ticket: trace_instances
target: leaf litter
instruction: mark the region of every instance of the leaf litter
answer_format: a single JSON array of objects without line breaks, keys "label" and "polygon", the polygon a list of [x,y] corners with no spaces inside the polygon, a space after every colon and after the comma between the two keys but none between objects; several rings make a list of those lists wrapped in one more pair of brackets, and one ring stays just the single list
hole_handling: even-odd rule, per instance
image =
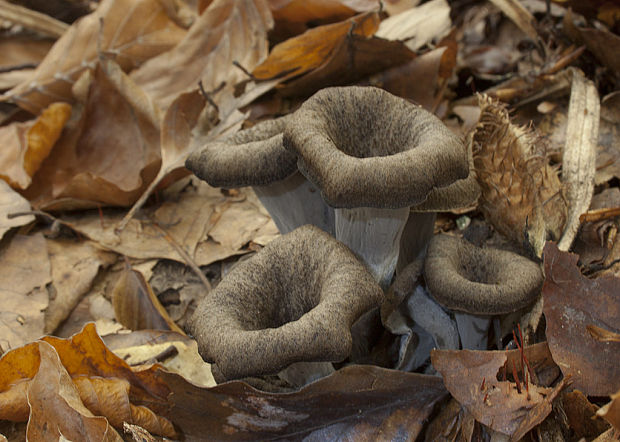
[{"label": "leaf litter", "polygon": [[[482,440],[489,437],[549,439],[554,435],[593,438],[619,432],[617,360],[620,251],[617,193],[617,18],[607,6],[570,4],[575,12],[539,1],[494,1],[486,5],[459,5],[441,0],[390,2],[383,11],[375,0],[310,1],[284,0],[187,1],[103,0],[82,8],[72,4],[70,20],[48,7],[19,18],[3,33],[23,59],[0,50],[0,83],[3,103],[0,133],[3,143],[0,196],[0,306],[0,367],[0,420],[27,421],[26,436],[35,440],[46,430],[59,437],[117,440],[138,434],[199,439],[207,433],[218,439],[286,438],[290,439],[391,438],[438,440]],[[486,151],[472,149],[483,196],[476,207],[439,215],[436,227],[478,242],[540,257],[547,276],[535,306],[498,321],[487,351],[437,350],[422,370],[435,376],[391,370],[399,344],[385,333],[364,365],[337,366],[336,373],[291,393],[267,393],[251,386],[264,385],[250,379],[214,386],[209,366],[200,359],[193,339],[180,334],[197,301],[245,255],[251,255],[279,233],[250,189],[214,189],[190,176],[183,166],[186,156],[202,144],[265,119],[288,114],[317,89],[344,84],[376,85],[424,106],[443,119],[448,126]],[[59,24],[58,41],[38,44],[20,26],[43,32],[53,24]],[[474,92],[483,92],[502,117],[485,131],[484,107]],[[91,323],[69,338],[70,332],[94,319],[99,330],[123,330],[100,339]],[[547,188],[534,179],[522,193],[528,175],[560,178]],[[516,202],[522,194],[519,209],[498,210],[506,196]],[[510,146],[499,168],[495,151],[503,142]],[[562,249],[579,252],[579,257],[557,249],[552,242],[562,239]]]}]

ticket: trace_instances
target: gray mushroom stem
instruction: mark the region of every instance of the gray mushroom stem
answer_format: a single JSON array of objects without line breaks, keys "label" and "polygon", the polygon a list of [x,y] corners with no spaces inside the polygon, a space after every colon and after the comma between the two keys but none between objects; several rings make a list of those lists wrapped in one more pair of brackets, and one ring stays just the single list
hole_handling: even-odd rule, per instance
[{"label": "gray mushroom stem", "polygon": [[327,233],[334,234],[334,210],[324,202],[318,190],[299,172],[297,172],[283,180],[264,185],[254,186],[252,187],[258,198],[270,215],[281,233],[285,234],[305,224],[315,225]]},{"label": "gray mushroom stem", "polygon": [[391,281],[399,256],[399,246],[403,230],[409,215],[409,208],[391,209],[369,208],[364,207],[348,209],[335,209],[335,237],[350,248],[367,266],[375,279],[383,289],[386,289]]}]

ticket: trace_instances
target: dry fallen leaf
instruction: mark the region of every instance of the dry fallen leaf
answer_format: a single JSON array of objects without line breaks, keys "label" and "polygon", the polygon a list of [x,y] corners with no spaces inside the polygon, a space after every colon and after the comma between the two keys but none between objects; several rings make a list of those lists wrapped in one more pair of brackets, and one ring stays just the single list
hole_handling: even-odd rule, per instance
[{"label": "dry fallen leaf", "polygon": [[207,389],[201,389],[188,383],[176,374],[161,373],[173,392],[170,398],[173,405],[168,417],[181,429],[188,440],[201,440],[207,435],[214,440],[261,440],[274,439],[299,440],[303,438],[310,440],[415,440],[435,405],[447,395],[439,377],[383,369],[375,366],[348,366],[293,393],[279,394],[260,392],[240,381],[233,381]]},{"label": "dry fallen leaf", "polygon": [[4,234],[12,228],[27,224],[34,220],[34,216],[30,214],[8,218],[10,214],[22,213],[30,211],[30,203],[9,186],[4,180],[0,179],[0,240],[4,235]]},{"label": "dry fallen leaf", "polygon": [[52,346],[44,342],[38,342],[38,349],[40,360],[36,375],[28,384],[27,396],[30,412],[26,436],[30,440],[46,440],[50,438],[59,439],[63,437],[69,440],[85,440],[122,441],[120,437],[104,417],[97,417],[82,403],[78,390],[59,360],[58,355]]},{"label": "dry fallen leaf", "polygon": [[32,236],[15,235],[11,240],[0,252],[0,345],[4,350],[14,348],[36,339],[42,335],[44,330],[44,310],[48,304],[48,293],[45,286],[51,281],[50,265],[45,238],[39,233]]},{"label": "dry fallen leaf", "polygon": [[111,295],[117,321],[130,330],[152,329],[161,330],[172,330],[184,336],[183,330],[179,328],[169,316],[150,286],[141,273],[132,269],[127,260],[125,267],[113,289]]},{"label": "dry fallen leaf", "polygon": [[205,91],[213,91],[223,82],[231,86],[246,78],[245,74],[233,65],[233,60],[239,63],[246,69],[251,70],[266,57],[268,49],[267,32],[274,25],[266,0],[215,0],[194,23],[183,40],[171,50],[150,60],[131,74],[133,80],[164,109],[180,94],[194,90],[201,80]]},{"label": "dry fallen leaf", "polygon": [[[432,365],[441,373],[447,389],[478,421],[494,430],[509,436],[514,441],[518,440],[547,417],[551,411],[553,401],[565,384],[563,380],[552,389],[532,384],[531,374],[549,364],[548,358],[540,354],[538,346],[524,348],[523,352],[531,370],[524,364],[519,350],[505,351],[433,350],[431,354]],[[510,375],[516,374],[518,382],[507,380],[501,374],[507,370]],[[527,388],[524,380],[525,372],[529,378]],[[539,358],[543,356],[543,360],[536,360],[535,356]]]},{"label": "dry fallen leaf", "polygon": [[317,27],[277,45],[272,49],[266,60],[254,69],[252,73],[256,78],[265,80],[275,78],[285,79],[304,74],[321,66],[339,44],[350,34],[368,37],[374,34],[378,28],[379,18],[377,12],[367,12],[342,22]]},{"label": "dry fallen leaf", "polygon": [[91,243],[87,241],[80,242],[58,239],[47,239],[47,245],[51,264],[52,282],[54,296],[50,301],[49,305],[45,312],[45,333],[52,333],[69,315],[78,303],[81,297],[88,293],[101,267],[106,267],[116,261],[116,255],[99,250]]},{"label": "dry fallen leaf", "polygon": [[139,65],[150,58],[171,48],[179,42],[185,34],[184,30],[175,24],[167,15],[163,2],[156,0],[103,0],[95,12],[75,22],[69,29],[56,43],[36,70],[32,78],[7,92],[2,99],[15,101],[23,108],[35,114],[51,103],[60,100],[71,101],[71,86],[87,68],[94,68],[98,54],[98,45],[104,54],[109,54],[125,69],[130,69]]},{"label": "dry fallen leaf", "polygon": [[53,153],[42,165],[26,195],[36,208],[73,208],[96,207],[102,204],[131,205],[156,174],[160,164],[158,112],[147,96],[128,79],[110,60],[96,68],[93,75],[84,77],[85,103],[74,105],[80,108],[55,146]]},{"label": "dry fallen leaf", "polygon": [[71,114],[71,106],[65,103],[53,103],[43,111],[37,119],[28,122],[20,123],[16,122],[0,128],[0,141],[3,147],[0,156],[0,179],[4,179],[14,188],[26,189],[30,184],[33,176],[47,157],[60,136],[64,126]]},{"label": "dry fallen leaf", "polygon": [[617,432],[620,432],[620,390],[615,393],[611,395],[611,401],[602,407],[597,411],[597,415],[604,418],[614,427]]},{"label": "dry fallen leaf", "polygon": [[588,395],[599,396],[609,395],[620,389],[620,366],[617,361],[620,350],[620,342],[608,341],[600,341],[591,335],[587,327],[593,325],[614,333],[620,333],[620,279],[606,276],[591,280],[582,276],[577,266],[578,256],[570,253],[561,252],[555,244],[547,243],[544,250],[544,258],[546,279],[543,286],[544,310],[547,325],[546,334],[553,357],[560,367],[565,376],[570,375],[574,386]]}]

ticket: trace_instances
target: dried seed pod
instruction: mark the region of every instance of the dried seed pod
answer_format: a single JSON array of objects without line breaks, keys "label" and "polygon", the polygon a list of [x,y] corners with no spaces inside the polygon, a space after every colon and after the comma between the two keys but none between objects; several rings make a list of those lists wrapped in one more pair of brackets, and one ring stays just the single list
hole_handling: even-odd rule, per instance
[{"label": "dried seed pod", "polygon": [[546,148],[542,139],[530,128],[524,128],[511,123],[507,109],[500,103],[487,96],[483,95],[479,97],[481,116],[472,136],[474,168],[482,191],[479,201],[480,210],[497,231],[520,244],[537,256],[541,255],[544,242],[548,239],[557,240],[561,236],[566,219],[567,207],[562,191],[562,185],[556,169],[549,164]]}]

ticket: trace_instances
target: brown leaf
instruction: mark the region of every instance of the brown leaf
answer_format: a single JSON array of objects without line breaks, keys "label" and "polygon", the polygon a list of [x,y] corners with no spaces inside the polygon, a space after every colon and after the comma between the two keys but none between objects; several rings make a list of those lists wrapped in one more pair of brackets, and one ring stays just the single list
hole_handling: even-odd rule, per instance
[{"label": "brown leaf", "polygon": [[[524,373],[529,371],[520,361],[521,355],[519,350],[507,351],[439,350],[432,350],[431,355],[432,364],[441,374],[447,389],[478,421],[494,430],[510,436],[512,440],[518,440],[528,431],[543,421],[551,411],[551,403],[565,384],[562,380],[554,389],[537,386],[529,379],[527,390],[524,381]],[[544,354],[539,352],[538,347],[525,347],[524,354],[534,372],[546,364]],[[508,373],[512,373],[512,363],[515,359],[519,361],[515,365],[520,384],[518,390],[516,381],[498,380],[505,367],[508,368]],[[536,360],[542,356],[543,360]]]},{"label": "brown leaf", "polygon": [[253,70],[252,74],[259,79],[269,79],[279,77],[283,80],[309,72],[321,66],[339,44],[345,40],[349,34],[365,37],[369,37],[375,33],[379,24],[379,18],[377,12],[368,12],[339,23],[316,27],[298,36],[277,45],[272,49],[267,59]]},{"label": "brown leaf", "polygon": [[[167,234],[201,266],[239,254],[247,253],[246,249],[239,250],[238,248],[265,234],[277,234],[275,226],[267,214],[263,213],[259,202],[251,191],[244,191],[239,198],[225,199],[218,189],[213,188],[204,183],[199,183],[196,188],[190,187],[180,194],[178,200],[165,202],[151,215],[151,223],[132,219],[117,236],[115,229],[122,217],[123,213],[103,211],[103,218],[96,212],[73,214],[62,217],[76,230],[97,243],[103,248],[129,257],[141,259],[158,258],[169,259],[184,263],[184,259],[153,223],[166,227]],[[245,222],[251,222],[251,226],[240,227],[240,223],[225,213],[233,209],[238,214],[243,213]],[[212,230],[216,238],[210,237]]]},{"label": "brown leaf", "polygon": [[340,0],[336,1],[322,0],[269,0],[269,5],[271,9],[275,20],[280,20],[303,23],[311,21],[337,21],[345,19],[353,15],[357,12],[365,12],[370,10],[379,8],[379,2],[376,0]]},{"label": "brown leaf", "polygon": [[611,395],[611,401],[597,411],[597,415],[604,418],[614,427],[616,431],[620,432],[620,390],[615,393]]},{"label": "brown leaf", "polygon": [[96,417],[83,405],[76,387],[59,359],[58,355],[52,346],[44,342],[39,342],[38,347],[40,358],[40,363],[37,373],[30,383],[27,394],[30,413],[26,436],[30,440],[57,440],[62,436],[70,440],[87,440],[118,441],[122,440],[118,434],[108,423],[104,417]]},{"label": "brown leaf", "polygon": [[111,297],[117,320],[127,328],[131,330],[151,329],[164,330],[172,330],[184,335],[183,330],[179,328],[169,316],[149,285],[140,272],[132,269],[127,261],[125,267],[112,291]]},{"label": "brown leaf", "polygon": [[[87,76],[84,81],[87,85],[85,102],[58,142],[53,153],[44,163],[26,194],[34,206],[42,208],[95,207],[101,204],[128,205],[135,201],[146,186],[153,178],[160,165],[159,138],[159,119],[158,112],[147,96],[126,77],[110,60],[97,67],[89,83]],[[72,201],[64,202],[68,197],[82,202],[78,204]]]},{"label": "brown leaf", "polygon": [[101,267],[106,267],[116,261],[116,255],[102,251],[89,242],[78,242],[60,239],[56,240],[48,239],[47,244],[51,262],[52,282],[56,295],[51,299],[45,314],[45,333],[51,333],[66,319],[78,303],[81,297],[89,292],[95,278],[98,274]]},{"label": "brown leaf", "polygon": [[191,150],[190,138],[192,130],[196,124],[201,111],[205,105],[204,97],[197,91],[180,94],[167,109],[162,122],[160,147],[162,163],[157,175],[119,224],[118,230],[123,230],[127,223],[142,206],[155,189],[157,185],[171,173],[184,167],[185,161]]},{"label": "brown leaf", "polygon": [[146,407],[132,404],[129,399],[130,383],[124,379],[89,377],[78,377],[72,380],[77,388],[81,399],[89,410],[96,415],[105,416],[111,425],[119,429],[123,427],[124,422],[141,426],[152,433],[174,437],[175,431],[171,423]]},{"label": "brown leaf", "polygon": [[348,366],[293,393],[277,394],[260,392],[239,381],[233,381],[207,389],[201,389],[188,383],[177,375],[161,373],[173,392],[171,399],[173,406],[168,416],[184,433],[187,440],[198,440],[208,433],[210,438],[218,440],[246,440],[280,438],[296,440],[306,437],[318,440],[391,440],[395,438],[414,441],[436,403],[447,396],[440,379],[436,377],[384,369],[373,366]]},{"label": "brown leaf", "polygon": [[36,70],[32,78],[7,92],[2,98],[13,100],[23,108],[35,114],[51,103],[60,100],[71,101],[71,86],[88,67],[93,68],[97,59],[99,46],[102,52],[113,56],[117,63],[125,70],[132,69],[152,57],[169,49],[178,43],[186,32],[176,25],[166,14],[165,8],[159,0],[103,0],[95,12],[74,23],[69,29],[56,43]]},{"label": "brown leaf", "polygon": [[15,348],[40,337],[43,333],[43,310],[48,306],[48,295],[45,285],[51,282],[50,271],[50,264],[45,239],[40,232],[32,236],[15,235],[0,251],[0,346],[5,349]]},{"label": "brown leaf", "polygon": [[580,390],[576,390],[562,395],[562,406],[568,422],[569,427],[574,431],[577,438],[583,438],[591,439],[599,435],[607,430],[609,426],[606,422],[596,415],[598,407],[588,401],[587,397]]},{"label": "brown leaf", "polygon": [[544,311],[547,327],[547,337],[552,354],[565,376],[571,375],[574,387],[589,395],[600,396],[609,395],[620,389],[620,366],[617,361],[620,350],[620,342],[602,342],[592,337],[587,328],[590,324],[615,333],[620,333],[620,279],[606,276],[591,280],[582,276],[577,266],[578,256],[570,253],[560,252],[555,244],[547,243],[544,250],[545,280],[542,291],[544,299]]},{"label": "brown leaf", "polygon": [[12,228],[27,224],[34,220],[34,216],[32,215],[18,216],[9,218],[9,215],[19,213],[30,211],[30,203],[10,187],[4,180],[0,179],[0,240],[4,235],[4,234]]},{"label": "brown leaf", "polygon": [[246,69],[251,70],[265,58],[268,49],[267,32],[274,25],[266,0],[215,0],[194,23],[183,40],[173,49],[147,62],[131,74],[132,78],[141,87],[164,109],[180,94],[194,90],[201,80],[205,90],[210,91],[215,90],[223,81],[231,86],[246,78],[245,74],[233,65],[233,61],[237,61]]},{"label": "brown leaf", "polygon": [[71,113],[71,106],[65,103],[54,103],[44,110],[36,120],[22,123],[16,122],[0,128],[0,141],[3,147],[0,159],[0,179],[4,179],[14,188],[26,189],[31,184],[31,179],[40,167],[42,162],[49,154],[52,148],[60,136],[64,126]]}]

